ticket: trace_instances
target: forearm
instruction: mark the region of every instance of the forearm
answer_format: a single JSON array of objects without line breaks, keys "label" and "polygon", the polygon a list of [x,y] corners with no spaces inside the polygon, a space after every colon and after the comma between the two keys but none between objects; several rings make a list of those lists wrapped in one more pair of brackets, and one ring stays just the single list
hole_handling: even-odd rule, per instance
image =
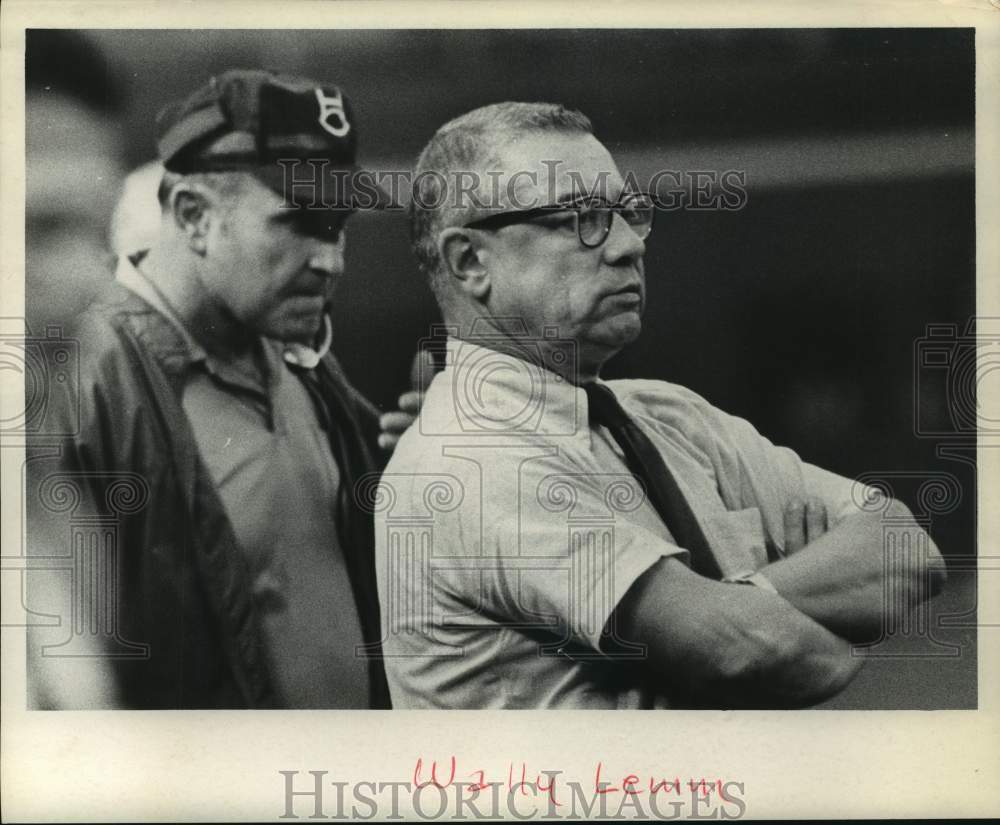
[{"label": "forearm", "polygon": [[693,695],[701,695],[715,706],[734,708],[792,708],[813,705],[835,695],[853,679],[863,662],[852,655],[849,644],[794,608],[781,597],[733,584],[737,590],[727,598],[703,645],[698,664],[686,671],[692,678],[686,686]]},{"label": "forearm", "polygon": [[[903,505],[894,502],[884,514],[858,514],[847,518],[801,550],[764,568],[761,572],[782,596],[798,609],[838,635],[856,641],[873,639],[879,632],[888,610],[902,612],[939,591],[945,577],[941,557],[930,538],[914,521]],[[911,548],[926,547],[926,553],[887,553],[886,524],[898,539],[906,537]],[[891,592],[904,598],[886,598]]]},{"label": "forearm", "polygon": [[664,691],[684,704],[706,707],[740,708],[804,707],[824,700],[840,691],[855,675],[863,660],[851,656],[850,645],[803,614],[781,597],[756,588],[707,580],[682,567],[668,567],[669,559],[658,572],[641,579],[619,608],[624,639],[645,642],[648,651],[647,664],[654,678],[664,684]]}]

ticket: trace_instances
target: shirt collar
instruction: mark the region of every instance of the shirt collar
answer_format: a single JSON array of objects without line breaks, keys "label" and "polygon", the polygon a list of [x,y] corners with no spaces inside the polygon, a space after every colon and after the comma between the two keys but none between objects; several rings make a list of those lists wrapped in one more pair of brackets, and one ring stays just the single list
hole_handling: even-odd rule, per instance
[{"label": "shirt collar", "polygon": [[435,380],[435,385],[449,394],[449,417],[458,423],[458,433],[479,435],[516,436],[542,435],[547,436],[589,437],[586,395],[582,390],[561,376],[531,362],[471,342],[450,338],[447,342],[446,368]]}]

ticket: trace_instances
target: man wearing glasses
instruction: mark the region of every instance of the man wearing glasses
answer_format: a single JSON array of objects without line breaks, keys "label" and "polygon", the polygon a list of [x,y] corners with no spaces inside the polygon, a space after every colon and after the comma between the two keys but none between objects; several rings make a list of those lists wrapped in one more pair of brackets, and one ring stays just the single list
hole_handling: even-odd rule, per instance
[{"label": "man wearing glasses", "polygon": [[[910,518],[915,540],[927,541],[923,563],[885,571],[882,556],[881,510],[868,513],[852,502],[852,482],[808,464],[682,387],[654,380],[601,381],[601,365],[639,336],[645,299],[644,242],[653,227],[654,200],[625,188],[622,175],[585,116],[557,105],[505,103],[477,109],[444,125],[419,157],[412,210],[414,250],[440,304],[449,336],[445,370],[432,381],[417,425],[404,434],[373,499],[385,663],[394,707],[491,708],[799,707],[819,703],[845,687],[861,666],[849,642],[877,636],[888,583],[923,599],[941,580],[938,552]],[[481,188],[445,193],[446,182],[471,175]],[[903,505],[881,501],[896,517],[911,518]]]}]

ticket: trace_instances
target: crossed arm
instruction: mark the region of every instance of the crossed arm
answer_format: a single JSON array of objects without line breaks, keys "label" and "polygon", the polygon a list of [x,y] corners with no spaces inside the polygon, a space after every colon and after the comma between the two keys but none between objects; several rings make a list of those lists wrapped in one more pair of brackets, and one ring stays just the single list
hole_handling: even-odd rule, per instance
[{"label": "crossed arm", "polygon": [[[860,513],[845,518],[827,532],[824,506],[817,502],[807,506],[793,503],[785,512],[786,556],[759,571],[778,591],[702,578],[673,557],[662,559],[638,579],[616,609],[618,637],[646,644],[649,669],[681,703],[713,707],[803,707],[823,701],[843,689],[860,669],[863,659],[851,655],[850,640],[875,638],[886,609],[905,610],[940,589],[945,577],[940,555],[901,503],[891,502],[888,513],[904,528],[927,539],[928,553],[924,564],[888,565],[883,550],[883,521],[880,514]],[[911,604],[899,604],[883,596],[888,583],[911,596]]]},{"label": "crossed arm", "polygon": [[[761,572],[777,591],[797,609],[836,634],[852,641],[871,641],[875,639],[888,612],[903,613],[940,591],[946,579],[945,567],[939,551],[902,503],[892,500],[885,511],[877,514],[859,513],[847,517],[827,532],[820,529],[805,533],[805,543],[793,547],[786,557],[767,566]],[[916,552],[892,554],[886,553],[884,529],[889,518],[898,537],[906,535],[914,551],[919,542],[925,542],[927,551],[923,559]],[[906,597],[886,599],[887,591]],[[812,509],[820,511],[823,505],[815,504]],[[786,511],[786,534],[790,516]]]},{"label": "crossed arm", "polygon": [[[857,512],[829,527],[826,506],[818,499],[790,503],[784,511],[785,557],[758,571],[777,592],[751,586],[713,581],[697,575],[675,558],[662,558],[636,581],[615,610],[617,638],[646,644],[650,671],[682,702],[715,707],[803,707],[821,702],[842,690],[860,670],[864,660],[851,654],[851,642],[875,640],[888,611],[903,612],[938,592],[945,581],[945,566],[937,549],[903,504],[892,500],[881,513]],[[380,446],[391,450],[420,407],[421,394],[417,389],[399,398],[399,410],[382,416]],[[913,545],[926,541],[927,553],[924,559],[886,556],[883,531],[887,517],[893,521],[895,531],[908,533]],[[906,595],[907,599],[886,599],[887,591]],[[760,439],[764,456],[770,456],[771,444]]]}]

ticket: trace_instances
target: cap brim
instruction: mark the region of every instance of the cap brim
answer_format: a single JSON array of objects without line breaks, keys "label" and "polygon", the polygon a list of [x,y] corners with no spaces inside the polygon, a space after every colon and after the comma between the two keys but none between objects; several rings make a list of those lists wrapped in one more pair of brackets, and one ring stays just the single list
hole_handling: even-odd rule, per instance
[{"label": "cap brim", "polygon": [[282,196],[284,204],[314,210],[328,209],[348,212],[385,209],[396,206],[387,192],[378,183],[373,172],[356,167],[335,167],[328,164],[300,162],[296,163],[287,162],[269,164],[252,167],[248,170],[263,183]]}]

